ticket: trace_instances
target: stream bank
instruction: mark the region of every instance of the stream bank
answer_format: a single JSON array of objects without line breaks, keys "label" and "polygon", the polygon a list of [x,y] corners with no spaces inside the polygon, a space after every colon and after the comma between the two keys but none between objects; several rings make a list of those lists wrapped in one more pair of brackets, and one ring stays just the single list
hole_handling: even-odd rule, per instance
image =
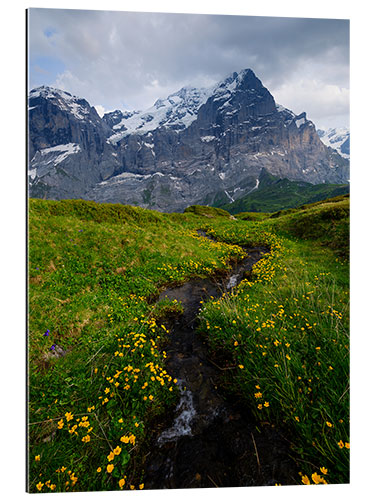
[{"label": "stream bank", "polygon": [[174,489],[183,488],[253,486],[297,483],[295,465],[290,456],[289,444],[276,429],[270,425],[260,427],[243,403],[223,391],[220,387],[224,370],[232,367],[221,367],[212,359],[206,344],[197,331],[198,315],[203,301],[219,297],[249,276],[252,267],[268,250],[262,247],[252,249],[244,248],[248,256],[233,267],[228,277],[196,279],[178,287],[166,290],[160,294],[159,300],[166,298],[179,300],[185,311],[174,324],[166,350],[167,354],[166,367],[169,374],[178,380],[180,398],[171,421],[157,430],[152,437],[152,448],[146,459],[144,481],[146,489]]}]

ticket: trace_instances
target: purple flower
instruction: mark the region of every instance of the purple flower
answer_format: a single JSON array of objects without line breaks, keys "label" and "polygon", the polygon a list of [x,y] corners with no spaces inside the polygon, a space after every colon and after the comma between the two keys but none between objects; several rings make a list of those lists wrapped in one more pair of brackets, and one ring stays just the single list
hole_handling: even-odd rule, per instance
[{"label": "purple flower", "polygon": [[50,350],[55,350],[56,344],[53,344],[50,348]]},{"label": "purple flower", "polygon": [[48,328],[47,331],[42,335],[45,336],[49,336],[50,331]]}]

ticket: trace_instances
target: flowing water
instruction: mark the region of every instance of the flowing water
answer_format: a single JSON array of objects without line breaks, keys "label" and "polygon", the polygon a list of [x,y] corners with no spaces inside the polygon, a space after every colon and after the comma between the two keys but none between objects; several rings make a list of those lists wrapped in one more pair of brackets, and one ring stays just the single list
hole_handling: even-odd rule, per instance
[{"label": "flowing water", "polygon": [[219,297],[239,283],[244,277],[248,277],[253,265],[267,252],[266,248],[246,249],[248,257],[234,266],[229,276],[219,279],[197,279],[175,288],[166,290],[160,295],[159,300],[166,297],[180,301],[184,308],[184,313],[173,326],[167,350],[167,370],[178,382],[180,400],[168,425],[158,430],[153,437],[152,448],[145,463],[145,488],[149,489],[239,486],[286,484],[295,484],[296,473],[294,463],[289,456],[289,444],[271,425],[259,428],[246,406],[220,389],[224,371],[236,367],[224,366],[213,360],[203,339],[196,331],[198,313],[203,301]]}]

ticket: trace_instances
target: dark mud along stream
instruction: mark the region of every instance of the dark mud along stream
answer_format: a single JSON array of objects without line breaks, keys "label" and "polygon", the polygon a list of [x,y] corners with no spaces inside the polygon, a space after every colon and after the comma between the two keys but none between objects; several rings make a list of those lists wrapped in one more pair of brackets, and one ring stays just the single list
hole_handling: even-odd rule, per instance
[{"label": "dark mud along stream", "polygon": [[201,302],[213,297],[217,298],[238,284],[250,272],[253,265],[267,252],[266,248],[245,248],[248,257],[235,265],[227,277],[219,279],[197,279],[175,288],[166,290],[159,296],[159,300],[164,298],[177,299],[184,306],[184,313],[173,326],[167,348],[167,371],[177,379],[180,390],[180,399],[168,425],[160,426],[152,437],[152,449],[146,458],[144,482],[147,489],[167,489],[209,487],[227,487],[284,484],[295,484],[296,473],[294,463],[289,456],[289,445],[272,426],[259,427],[247,408],[232,396],[228,396],[220,387],[224,371],[212,358],[204,341],[196,330]]}]

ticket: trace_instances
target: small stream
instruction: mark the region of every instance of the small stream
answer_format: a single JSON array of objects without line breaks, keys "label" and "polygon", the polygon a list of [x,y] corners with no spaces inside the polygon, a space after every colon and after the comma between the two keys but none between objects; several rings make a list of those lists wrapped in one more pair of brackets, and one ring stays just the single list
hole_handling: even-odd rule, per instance
[{"label": "small stream", "polygon": [[227,487],[284,484],[297,484],[294,462],[290,459],[288,442],[271,426],[259,427],[250,413],[241,402],[227,395],[219,388],[224,371],[211,357],[205,342],[196,330],[198,314],[203,301],[219,297],[249,276],[252,267],[268,250],[262,247],[246,249],[247,257],[235,265],[226,278],[196,279],[175,288],[166,290],[160,294],[159,300],[166,297],[180,301],[184,308],[184,313],[173,326],[167,348],[167,371],[178,380],[180,399],[168,424],[158,430],[153,437],[153,447],[146,460],[144,481],[146,489],[167,489],[209,487]]}]

